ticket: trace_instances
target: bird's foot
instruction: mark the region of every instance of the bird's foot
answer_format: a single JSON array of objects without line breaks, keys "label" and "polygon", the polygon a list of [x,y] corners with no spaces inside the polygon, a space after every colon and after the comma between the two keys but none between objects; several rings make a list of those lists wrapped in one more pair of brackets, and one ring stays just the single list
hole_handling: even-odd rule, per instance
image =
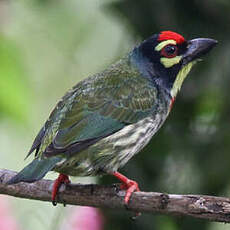
[{"label": "bird's foot", "polygon": [[129,202],[131,197],[132,193],[136,191],[140,191],[139,187],[137,182],[132,180],[128,179],[126,183],[122,183],[120,187],[121,188],[119,189],[126,190],[125,200],[124,198],[124,200],[127,205],[128,205]]},{"label": "bird's foot", "polygon": [[139,187],[137,182],[134,181],[129,179],[123,175],[118,172],[114,172],[113,175],[122,182],[121,187],[120,185],[120,189],[125,190],[126,190],[126,194],[124,200],[125,204],[128,205],[131,197],[132,193],[136,191],[140,191]]},{"label": "bird's foot", "polygon": [[[118,172],[114,172],[113,175],[122,182],[120,189],[125,190],[126,190],[126,194],[124,200],[126,208],[128,208],[128,206],[132,193],[136,191],[140,191],[139,187],[137,182],[129,179],[123,175]],[[141,215],[141,214],[142,213],[138,212],[130,219],[134,220]]]},{"label": "bird's foot", "polygon": [[70,182],[69,177],[67,175],[63,174],[59,174],[58,178],[54,181],[52,192],[52,203],[55,207],[57,204],[57,203],[56,199],[59,188],[61,185],[62,184],[69,184]]}]

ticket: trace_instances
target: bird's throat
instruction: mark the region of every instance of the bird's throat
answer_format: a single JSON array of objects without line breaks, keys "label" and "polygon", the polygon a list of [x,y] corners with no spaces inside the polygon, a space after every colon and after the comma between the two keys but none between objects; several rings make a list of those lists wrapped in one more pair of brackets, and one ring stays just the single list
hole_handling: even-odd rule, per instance
[{"label": "bird's throat", "polygon": [[192,62],[191,62],[187,64],[179,71],[173,84],[173,86],[170,92],[172,97],[175,98],[177,94],[181,87],[184,80],[187,76],[193,66],[196,62],[194,61]]}]

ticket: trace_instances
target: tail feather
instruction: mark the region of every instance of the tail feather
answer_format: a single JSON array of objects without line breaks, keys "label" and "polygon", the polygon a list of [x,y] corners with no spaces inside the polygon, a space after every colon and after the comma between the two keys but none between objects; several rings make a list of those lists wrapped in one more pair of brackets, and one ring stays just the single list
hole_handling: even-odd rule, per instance
[{"label": "tail feather", "polygon": [[7,184],[15,184],[21,182],[31,182],[29,183],[42,179],[46,174],[46,173],[54,168],[56,164],[57,163],[63,159],[59,157],[49,157],[51,158],[41,159],[35,158],[32,162],[23,169],[16,175],[7,182]]}]

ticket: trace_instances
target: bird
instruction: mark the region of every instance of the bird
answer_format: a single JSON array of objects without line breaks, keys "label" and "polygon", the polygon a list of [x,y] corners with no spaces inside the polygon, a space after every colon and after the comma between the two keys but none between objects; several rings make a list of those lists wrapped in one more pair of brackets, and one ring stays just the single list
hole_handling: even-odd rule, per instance
[{"label": "bird", "polygon": [[54,109],[36,137],[26,157],[34,153],[34,160],[8,181],[8,185],[23,182],[32,183],[43,178],[48,171],[54,171],[60,174],[53,184],[51,201],[56,205],[58,190],[61,184],[70,184],[69,176],[94,176],[110,174],[116,177],[121,183],[121,189],[126,190],[124,202],[127,206],[133,193],[140,190],[137,182],[126,177],[117,171],[122,167],[135,155],[143,149],[163,124],[171,111],[177,94],[181,87],[183,82],[193,66],[217,44],[216,40],[209,38],[199,38],[187,40],[181,35],[172,31],[162,31],[151,36],[136,46],[122,58],[102,71],[79,82],[63,96]]}]

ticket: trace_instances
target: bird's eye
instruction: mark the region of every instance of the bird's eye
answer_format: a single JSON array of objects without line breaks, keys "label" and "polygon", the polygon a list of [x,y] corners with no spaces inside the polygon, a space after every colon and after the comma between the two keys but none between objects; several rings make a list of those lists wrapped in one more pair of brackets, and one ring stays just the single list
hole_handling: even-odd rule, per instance
[{"label": "bird's eye", "polygon": [[162,48],[161,52],[161,56],[163,56],[167,58],[172,58],[176,56],[177,56],[178,50],[178,49],[176,45],[167,45],[163,48]]}]

